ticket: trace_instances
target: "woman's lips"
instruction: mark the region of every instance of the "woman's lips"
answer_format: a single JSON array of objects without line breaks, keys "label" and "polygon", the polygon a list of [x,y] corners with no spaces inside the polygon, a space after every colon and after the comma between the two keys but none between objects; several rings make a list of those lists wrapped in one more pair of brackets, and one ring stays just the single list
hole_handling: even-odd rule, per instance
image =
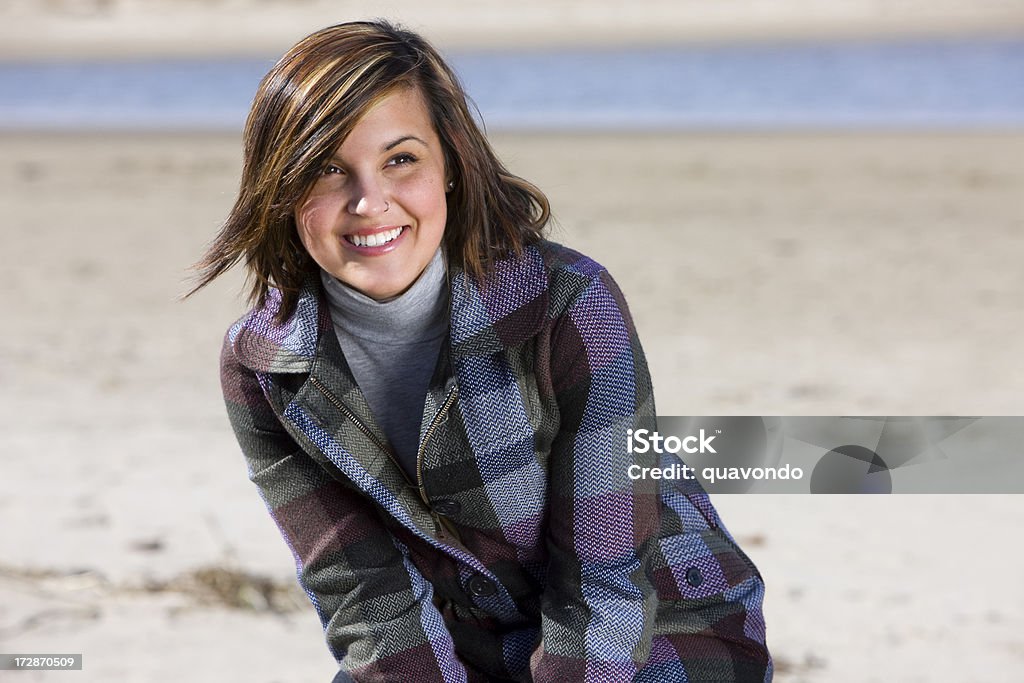
[{"label": "woman's lips", "polygon": [[409,226],[397,226],[343,235],[343,241],[346,247],[366,255],[377,255],[387,253],[395,249],[403,240],[409,229]]}]

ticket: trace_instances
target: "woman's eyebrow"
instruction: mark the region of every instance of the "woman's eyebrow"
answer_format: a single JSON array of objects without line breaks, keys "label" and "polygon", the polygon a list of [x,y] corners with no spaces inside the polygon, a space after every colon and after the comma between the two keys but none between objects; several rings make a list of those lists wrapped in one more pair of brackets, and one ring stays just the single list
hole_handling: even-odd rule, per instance
[{"label": "woman's eyebrow", "polygon": [[[402,136],[389,143],[384,144],[381,148],[381,153],[386,152],[406,141],[412,140],[422,144],[425,148],[430,146],[422,139],[417,136],[411,134]],[[340,149],[331,156],[331,161],[334,162],[342,163],[343,160],[340,154]]]},{"label": "woman's eyebrow", "polygon": [[388,143],[382,147],[382,151],[386,152],[392,149],[402,143],[409,140],[413,140],[418,142],[424,146],[428,146],[426,142],[417,136],[411,135],[404,135],[389,143]]}]

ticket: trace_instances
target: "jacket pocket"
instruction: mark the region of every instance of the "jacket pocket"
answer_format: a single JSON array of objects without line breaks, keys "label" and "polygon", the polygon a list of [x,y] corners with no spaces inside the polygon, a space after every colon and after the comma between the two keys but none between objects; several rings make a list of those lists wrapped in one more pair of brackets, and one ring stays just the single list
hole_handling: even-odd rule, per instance
[{"label": "jacket pocket", "polygon": [[689,532],[661,538],[658,543],[658,551],[655,555],[651,575],[659,600],[699,600],[721,594],[751,578],[759,575],[755,566],[722,529],[716,527],[705,530]]},{"label": "jacket pocket", "polygon": [[[666,680],[664,671],[684,672],[691,680],[732,682],[771,680],[771,658],[765,643],[765,624],[763,614],[764,583],[756,569],[723,529],[714,528],[668,536],[661,539],[652,577],[659,600],[654,628],[653,648],[659,655],[653,655],[637,680]],[[706,668],[713,661],[722,661],[721,667]]]}]

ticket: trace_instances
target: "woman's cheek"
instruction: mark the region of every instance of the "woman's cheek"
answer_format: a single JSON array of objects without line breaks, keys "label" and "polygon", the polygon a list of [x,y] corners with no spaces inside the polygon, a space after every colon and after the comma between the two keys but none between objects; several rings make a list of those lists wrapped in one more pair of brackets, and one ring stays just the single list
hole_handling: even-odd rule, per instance
[{"label": "woman's cheek", "polygon": [[440,174],[434,174],[429,176],[417,177],[404,184],[400,189],[401,196],[406,197],[411,205],[415,206],[417,210],[422,211],[436,212],[442,207],[447,207],[447,198],[444,191],[443,178]]},{"label": "woman's cheek", "polygon": [[316,236],[323,233],[331,227],[329,197],[310,197],[299,209],[296,216],[296,221],[301,235]]}]

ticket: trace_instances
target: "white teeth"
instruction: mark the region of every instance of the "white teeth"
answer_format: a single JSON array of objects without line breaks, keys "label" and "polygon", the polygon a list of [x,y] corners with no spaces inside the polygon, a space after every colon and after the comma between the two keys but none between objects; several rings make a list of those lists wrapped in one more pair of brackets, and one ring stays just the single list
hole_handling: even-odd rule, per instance
[{"label": "white teeth", "polygon": [[366,247],[374,247],[383,245],[397,238],[402,233],[402,227],[386,231],[369,235],[352,235],[346,236],[346,239],[357,246]]}]

